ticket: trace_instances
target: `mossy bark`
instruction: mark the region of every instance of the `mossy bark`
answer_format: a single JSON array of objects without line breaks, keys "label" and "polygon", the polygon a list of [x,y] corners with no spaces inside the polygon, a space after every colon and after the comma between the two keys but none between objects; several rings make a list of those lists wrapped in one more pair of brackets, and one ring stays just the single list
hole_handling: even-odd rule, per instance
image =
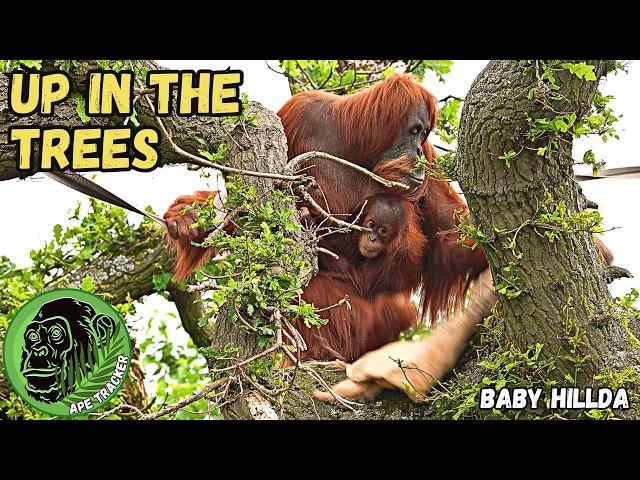
[{"label": "mossy bark", "polygon": [[[638,351],[629,349],[628,337],[618,318],[611,314],[606,265],[600,258],[590,232],[562,233],[552,242],[531,225],[525,225],[518,231],[515,252],[522,255],[518,258],[505,246],[518,228],[539,214],[548,193],[556,201],[564,200],[571,214],[583,211],[588,204],[573,176],[572,137],[570,133],[560,134],[549,158],[537,155],[536,148],[547,144],[548,137],[544,137],[531,144],[525,137],[530,128],[527,119],[552,118],[557,115],[526,95],[537,83],[536,64],[528,61],[492,61],[477,77],[466,96],[459,133],[458,164],[459,181],[470,207],[474,223],[489,236],[490,244],[485,249],[496,285],[509,276],[502,270],[514,261],[518,288],[522,293],[513,299],[500,295],[498,313],[506,319],[507,336],[512,343],[523,350],[538,342],[543,344],[546,355],[558,356],[558,375],[576,374],[575,358],[587,355],[587,361],[578,371],[577,385],[589,386],[605,366],[620,367],[638,364]],[[590,61],[598,80],[589,82],[565,71],[556,72],[563,100],[554,102],[555,112],[575,112],[579,120],[589,109],[606,66],[605,61]],[[508,165],[498,157],[511,150],[519,153]],[[570,353],[570,336],[579,339],[579,352]],[[495,233],[494,227],[512,232],[509,237]]]}]

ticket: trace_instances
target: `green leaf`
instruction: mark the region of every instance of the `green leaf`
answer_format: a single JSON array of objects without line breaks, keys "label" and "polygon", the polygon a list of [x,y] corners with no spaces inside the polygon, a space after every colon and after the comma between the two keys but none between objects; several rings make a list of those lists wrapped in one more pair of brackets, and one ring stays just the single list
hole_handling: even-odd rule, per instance
[{"label": "green leaf", "polygon": [[584,62],[579,63],[564,63],[560,65],[571,73],[575,75],[580,79],[584,79],[588,81],[596,81],[596,76],[594,72],[594,65],[588,65]]},{"label": "green leaf", "polygon": [[80,95],[74,95],[73,97],[76,102],[76,111],[79,117],[83,123],[89,122],[90,118],[86,113],[85,98]]},{"label": "green leaf", "polygon": [[40,70],[42,66],[42,60],[21,60],[18,62],[28,68],[34,68],[38,70]]},{"label": "green leaf", "polygon": [[82,280],[81,285],[81,289],[90,293],[94,293],[96,291],[96,287],[94,283],[94,277],[90,275],[86,275]]},{"label": "green leaf", "polygon": [[54,227],[54,237],[55,241],[59,243],[61,238],[62,228],[63,227],[59,224],[56,224]]},{"label": "green leaf", "polygon": [[171,280],[173,276],[171,272],[164,272],[160,273],[153,274],[152,280],[155,291],[160,292],[164,291]]}]

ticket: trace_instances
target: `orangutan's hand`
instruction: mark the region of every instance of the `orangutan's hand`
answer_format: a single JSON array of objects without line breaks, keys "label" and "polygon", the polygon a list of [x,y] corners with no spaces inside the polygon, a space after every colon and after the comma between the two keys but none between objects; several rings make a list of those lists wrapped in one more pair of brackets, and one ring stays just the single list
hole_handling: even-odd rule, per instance
[{"label": "orangutan's hand", "polygon": [[[475,332],[477,326],[490,312],[497,299],[492,289],[491,275],[488,269],[481,274],[472,287],[470,300],[465,309],[443,324],[437,326],[428,338],[418,341],[399,341],[391,343],[364,355],[352,364],[346,366],[347,379],[337,384],[333,389],[339,395],[348,399],[368,399],[373,398],[386,388],[401,388],[414,402],[423,399],[426,393],[453,368],[469,339]],[[315,391],[314,396],[320,400],[329,401],[336,401],[332,393]]]},{"label": "orangutan's hand", "polygon": [[[399,341],[388,344],[377,350],[365,354],[355,362],[346,366],[346,372],[348,379],[337,384],[333,389],[338,395],[348,399],[370,399],[376,397],[383,389],[400,388],[414,401],[420,400],[424,395],[434,384],[434,376],[424,369],[429,363],[429,339],[418,341]],[[326,401],[335,401],[334,396],[329,392],[323,392],[315,391],[314,396],[319,399]]]}]

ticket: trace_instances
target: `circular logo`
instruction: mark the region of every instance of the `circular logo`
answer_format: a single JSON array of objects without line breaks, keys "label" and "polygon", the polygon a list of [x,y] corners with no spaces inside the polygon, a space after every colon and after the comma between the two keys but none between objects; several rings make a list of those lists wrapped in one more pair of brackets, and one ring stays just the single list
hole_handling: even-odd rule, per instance
[{"label": "circular logo", "polygon": [[97,410],[106,404],[122,387],[127,377],[131,359],[131,342],[125,323],[115,309],[100,298],[81,290],[71,289],[57,289],[35,297],[22,307],[10,323],[5,334],[3,360],[6,375],[17,394],[29,404],[42,412],[56,416],[72,416],[83,415]]}]

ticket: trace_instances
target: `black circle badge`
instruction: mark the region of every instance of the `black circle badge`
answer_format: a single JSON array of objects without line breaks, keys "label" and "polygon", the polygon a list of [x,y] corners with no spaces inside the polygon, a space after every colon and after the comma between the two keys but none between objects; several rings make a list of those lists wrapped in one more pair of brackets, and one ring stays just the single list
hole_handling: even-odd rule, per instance
[{"label": "black circle badge", "polygon": [[36,409],[51,415],[68,417],[87,414],[103,407],[122,387],[127,377],[131,359],[131,342],[125,323],[115,309],[100,298],[81,290],[71,289],[57,289],[35,297],[22,307],[9,324],[4,341],[3,363],[9,381],[19,396]]}]

